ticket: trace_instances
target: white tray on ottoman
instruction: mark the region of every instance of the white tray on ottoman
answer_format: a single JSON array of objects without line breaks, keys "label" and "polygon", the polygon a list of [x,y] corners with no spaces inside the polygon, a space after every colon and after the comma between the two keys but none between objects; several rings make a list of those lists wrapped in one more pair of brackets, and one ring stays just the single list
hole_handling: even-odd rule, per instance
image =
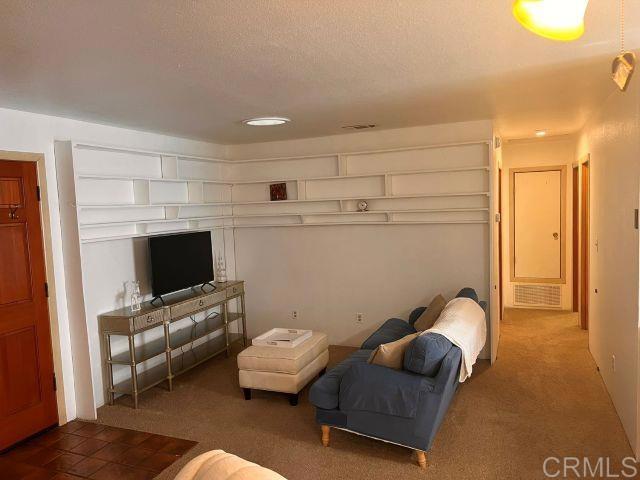
[{"label": "white tray on ottoman", "polygon": [[251,344],[258,346],[265,346],[280,347],[293,348],[310,338],[313,332],[309,330],[289,329],[281,328],[275,328],[253,339]]},{"label": "white tray on ottoman", "polygon": [[294,347],[284,347],[252,345],[238,354],[239,382],[244,391],[245,399],[251,399],[251,389],[288,393],[291,405],[296,405],[298,400],[298,393],[317,375],[326,369],[328,361],[328,341],[326,333],[312,332],[310,337],[306,340]]}]

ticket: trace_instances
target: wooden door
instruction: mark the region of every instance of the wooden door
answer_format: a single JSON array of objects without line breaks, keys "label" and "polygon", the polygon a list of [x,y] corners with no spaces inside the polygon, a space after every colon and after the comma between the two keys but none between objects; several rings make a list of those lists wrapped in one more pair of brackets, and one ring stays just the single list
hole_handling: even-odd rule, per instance
[{"label": "wooden door", "polygon": [[589,163],[583,163],[581,169],[581,211],[580,234],[580,262],[581,266],[580,281],[580,324],[582,329],[588,329],[589,303],[589,283],[590,267],[589,263],[590,247],[590,235],[589,231],[590,227],[590,205],[589,201],[590,197],[590,192]]},{"label": "wooden door", "polygon": [[512,246],[513,281],[557,281],[563,278],[562,238],[563,230],[563,189],[562,185],[563,175],[561,170],[550,169],[533,171],[513,171],[512,186],[512,227],[513,231]]},{"label": "wooden door", "polygon": [[36,166],[35,162],[0,161],[0,451],[58,422],[51,342],[47,301],[44,255],[40,219]]}]

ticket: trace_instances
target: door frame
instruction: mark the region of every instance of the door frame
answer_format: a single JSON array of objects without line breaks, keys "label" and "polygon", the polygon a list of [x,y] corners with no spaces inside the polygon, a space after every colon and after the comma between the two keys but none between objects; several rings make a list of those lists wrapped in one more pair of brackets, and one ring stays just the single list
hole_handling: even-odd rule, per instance
[{"label": "door frame", "polygon": [[572,167],[572,312],[579,312],[580,306],[580,214],[581,210],[580,206],[581,198],[580,177],[581,165],[577,164]]},{"label": "door frame", "polygon": [[65,375],[63,368],[59,323],[56,296],[56,289],[53,260],[52,236],[45,161],[44,154],[36,153],[8,151],[0,150],[0,160],[27,162],[36,162],[38,184],[40,188],[40,218],[44,249],[45,265],[45,275],[49,288],[48,307],[51,342],[53,355],[54,371],[56,378],[56,395],[58,415],[58,420],[60,425],[66,424],[68,420],[64,383],[65,385]]},{"label": "door frame", "polygon": [[502,197],[503,189],[502,185],[503,177],[503,171],[502,167],[498,167],[498,213],[500,217],[498,228],[498,243],[499,283],[498,287],[499,291],[500,322],[503,320],[504,310],[504,284],[503,275],[504,277],[503,268],[503,224],[502,217],[503,211],[502,204],[503,202]]},{"label": "door frame", "polygon": [[[509,183],[510,235],[510,239],[509,243],[510,247],[509,257],[510,267],[510,281],[516,283],[533,283],[556,284],[566,284],[566,207],[567,169],[567,165],[557,165],[555,166],[547,166],[516,168],[509,169]],[[520,173],[543,172],[549,171],[559,171],[561,176],[560,181],[560,208],[561,212],[560,223],[560,278],[542,278],[516,277],[515,272],[515,193],[514,189],[515,183],[515,174]]]},{"label": "door frame", "polygon": [[580,281],[580,327],[585,330],[588,330],[590,291],[589,293],[590,267],[590,167],[590,155],[587,155],[585,159],[580,164]]}]

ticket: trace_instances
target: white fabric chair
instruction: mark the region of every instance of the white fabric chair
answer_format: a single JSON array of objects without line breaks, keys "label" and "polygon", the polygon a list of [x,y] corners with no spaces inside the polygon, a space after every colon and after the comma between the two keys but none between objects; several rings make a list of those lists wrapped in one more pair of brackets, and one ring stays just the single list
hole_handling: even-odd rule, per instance
[{"label": "white fabric chair", "polygon": [[175,478],[175,480],[286,480],[284,477],[268,469],[247,461],[237,456],[227,453],[222,450],[214,450],[204,453],[193,459],[186,465],[182,469]]}]

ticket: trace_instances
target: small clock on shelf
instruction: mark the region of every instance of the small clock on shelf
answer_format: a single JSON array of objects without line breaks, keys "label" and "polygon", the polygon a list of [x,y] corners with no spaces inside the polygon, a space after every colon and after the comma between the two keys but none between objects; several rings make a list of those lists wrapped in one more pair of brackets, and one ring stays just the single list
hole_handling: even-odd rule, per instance
[{"label": "small clock on shelf", "polygon": [[360,212],[364,212],[368,211],[368,204],[366,201],[362,200],[358,202],[357,207],[358,211]]}]

